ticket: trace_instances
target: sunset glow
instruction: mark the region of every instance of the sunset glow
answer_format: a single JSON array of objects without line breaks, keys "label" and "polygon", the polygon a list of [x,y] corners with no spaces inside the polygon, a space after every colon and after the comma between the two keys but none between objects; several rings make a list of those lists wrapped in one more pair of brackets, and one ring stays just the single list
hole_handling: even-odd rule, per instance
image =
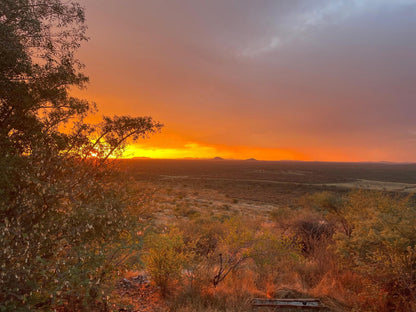
[{"label": "sunset glow", "polygon": [[0,311],[166,311],[229,312],[285,310],[416,312],[416,0],[0,0],[0,226],[1,274]]},{"label": "sunset glow", "polygon": [[126,158],[145,157],[159,159],[193,158],[208,159],[218,157],[226,159],[249,159],[251,158],[265,160],[274,160],[278,159],[293,160],[310,160],[303,155],[294,151],[281,150],[277,149],[267,149],[243,147],[236,147],[232,148],[225,146],[220,146],[216,147],[212,146],[204,146],[197,143],[187,143],[183,147],[173,148],[153,147],[145,145],[129,145],[126,150],[123,156]]},{"label": "sunset glow", "polygon": [[161,133],[128,148],[124,157],[181,158],[206,158],[219,157],[237,159],[254,158],[268,160],[286,159],[336,161],[387,161],[416,162],[415,90],[416,72],[416,35],[416,0],[310,1],[274,1],[238,3],[218,1],[199,2],[163,1],[131,1],[121,4],[108,0],[83,0],[91,39],[82,46],[79,54],[92,81],[87,89],[74,92],[79,96],[97,102],[101,115],[151,116],[165,125]]}]

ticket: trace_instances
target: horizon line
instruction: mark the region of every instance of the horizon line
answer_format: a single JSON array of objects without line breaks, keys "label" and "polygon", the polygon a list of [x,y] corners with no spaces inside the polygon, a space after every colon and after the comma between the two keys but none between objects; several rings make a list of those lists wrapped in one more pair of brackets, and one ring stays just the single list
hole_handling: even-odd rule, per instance
[{"label": "horizon line", "polygon": [[137,156],[139,157],[120,157],[115,160],[182,160],[199,161],[197,160],[206,161],[219,161],[217,162],[226,161],[241,161],[256,162],[254,161],[263,162],[299,162],[310,163],[314,162],[314,163],[318,162],[323,163],[363,163],[386,164],[416,164],[416,161],[387,161],[383,160],[377,161],[365,161],[367,160],[359,161],[348,161],[326,160],[306,160],[286,159],[266,160],[251,158],[244,159],[230,158],[217,157],[205,158],[192,157],[176,158],[161,158],[143,157]]}]

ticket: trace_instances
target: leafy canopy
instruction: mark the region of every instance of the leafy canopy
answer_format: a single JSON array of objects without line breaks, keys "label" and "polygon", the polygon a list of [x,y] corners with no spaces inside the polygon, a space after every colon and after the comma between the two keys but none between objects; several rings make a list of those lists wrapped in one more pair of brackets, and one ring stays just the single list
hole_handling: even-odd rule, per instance
[{"label": "leafy canopy", "polygon": [[95,111],[95,104],[72,96],[69,88],[84,88],[89,79],[82,73],[83,65],[76,57],[76,52],[82,42],[87,40],[84,10],[78,3],[58,0],[0,0],[0,248],[2,252],[0,267],[0,310],[27,310],[35,308],[46,309],[64,307],[73,311],[89,306],[108,305],[109,300],[105,282],[121,267],[129,248],[135,248],[141,242],[138,233],[140,210],[140,196],[131,196],[133,192],[109,163],[109,157],[120,155],[128,140],[138,140],[158,131],[163,126],[149,117],[130,117],[126,116],[104,117],[102,122],[94,125],[83,122],[86,116]]}]

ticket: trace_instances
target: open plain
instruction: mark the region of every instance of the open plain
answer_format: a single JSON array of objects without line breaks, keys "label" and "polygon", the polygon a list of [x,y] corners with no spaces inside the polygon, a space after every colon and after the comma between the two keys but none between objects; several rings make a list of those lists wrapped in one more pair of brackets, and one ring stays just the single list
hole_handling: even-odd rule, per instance
[{"label": "open plain", "polygon": [[168,160],[146,159],[121,160],[120,168],[136,181],[157,189],[168,197],[176,192],[177,198],[189,201],[196,201],[199,206],[211,203],[222,205],[232,210],[235,205],[249,212],[252,206],[262,207],[267,210],[275,206],[295,206],[302,196],[318,192],[327,191],[343,194],[355,189],[376,190],[390,192],[415,193],[416,189],[416,164],[382,163],[351,163],[317,162],[275,161],[240,160]]}]

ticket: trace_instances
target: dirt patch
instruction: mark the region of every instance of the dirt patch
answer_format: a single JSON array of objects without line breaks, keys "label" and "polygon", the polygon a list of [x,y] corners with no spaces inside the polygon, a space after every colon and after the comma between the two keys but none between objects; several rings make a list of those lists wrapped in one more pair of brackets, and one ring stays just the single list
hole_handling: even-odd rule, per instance
[{"label": "dirt patch", "polygon": [[167,307],[160,295],[158,289],[144,276],[139,275],[135,277],[124,278],[118,282],[116,293],[119,297],[121,302],[125,307],[118,310],[121,312],[135,312],[168,311]]}]

